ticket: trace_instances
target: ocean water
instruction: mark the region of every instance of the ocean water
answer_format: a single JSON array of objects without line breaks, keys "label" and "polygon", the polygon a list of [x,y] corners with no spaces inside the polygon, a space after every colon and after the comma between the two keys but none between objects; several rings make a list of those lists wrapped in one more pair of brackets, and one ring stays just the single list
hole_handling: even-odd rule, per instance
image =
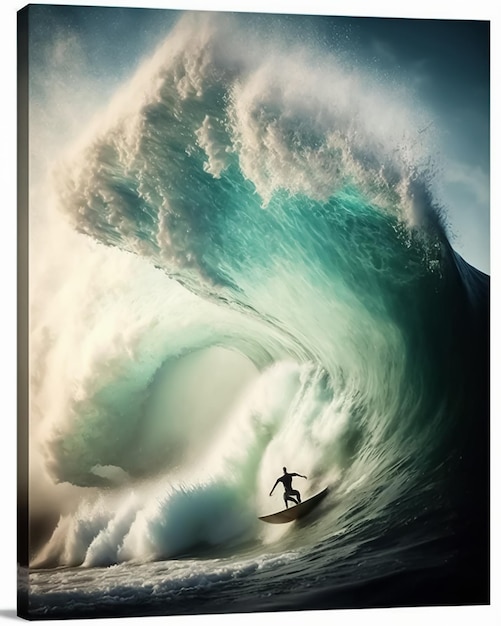
[{"label": "ocean water", "polygon": [[[188,14],[59,162],[52,175],[48,203],[55,211],[45,223],[33,225],[31,346],[32,394],[32,538],[28,614],[34,618],[205,613],[488,603],[489,460],[488,345],[489,278],[459,257],[448,242],[434,188],[427,135],[420,132],[427,120],[399,95],[328,57],[314,65],[308,51],[245,44],[230,18]],[[275,528],[256,518],[282,508],[281,493],[268,494],[283,466],[309,477],[294,479],[304,499],[329,485],[329,496],[305,519]]]}]

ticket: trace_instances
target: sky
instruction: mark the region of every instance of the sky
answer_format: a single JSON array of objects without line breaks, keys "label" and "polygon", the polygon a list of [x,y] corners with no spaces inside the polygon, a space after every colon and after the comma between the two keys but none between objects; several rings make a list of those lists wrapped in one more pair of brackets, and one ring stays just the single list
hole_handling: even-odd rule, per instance
[{"label": "sky", "polygon": [[489,24],[483,21],[383,20],[364,19],[352,22],[351,46],[373,64],[376,69],[409,86],[416,96],[429,110],[436,122],[423,132],[432,133],[440,132],[439,145],[441,177],[443,181],[443,195],[450,224],[451,241],[456,249],[473,265],[490,274],[489,242],[490,210],[489,184],[490,180],[490,91]]},{"label": "sky", "polygon": [[[483,44],[457,34],[452,39],[416,39],[408,33],[393,31],[388,21],[377,37],[360,20],[352,28],[352,45],[376,64],[380,71],[412,73],[413,80],[422,80],[420,93],[440,117],[450,134],[445,149],[455,167],[450,169],[451,228],[457,235],[455,246],[469,261],[484,271],[489,271],[489,214],[484,182],[488,167],[488,129],[485,125],[486,76],[472,61],[483,56]],[[4,435],[0,440],[0,455],[4,479],[3,507],[6,512],[2,519],[0,581],[0,621],[15,614],[15,433],[16,343],[15,339],[16,317],[16,213],[15,166],[16,140],[16,11],[27,3],[15,0],[5,0],[0,4],[3,54],[2,67],[4,85],[1,150],[4,230],[7,240],[2,250],[2,281],[4,297],[0,341],[2,348],[2,384],[4,395]],[[490,0],[476,0],[465,8],[447,0],[424,0],[419,3],[401,3],[395,0],[348,0],[301,0],[292,6],[289,1],[269,0],[214,0],[209,7],[222,10],[299,11],[314,13],[337,13],[347,15],[373,15],[377,5],[378,15],[417,17],[491,19],[499,37],[499,11]],[[492,607],[446,609],[446,613],[407,610],[369,612],[371,624],[422,624],[425,619],[438,624],[445,618],[454,619],[457,624],[469,623],[476,617],[483,624],[499,623],[499,599],[493,595]],[[201,9],[209,5],[203,1],[162,0],[107,2],[93,0],[93,5],[119,4],[123,6],[138,6]],[[338,614],[343,624],[367,623],[369,617],[365,611]],[[493,205],[492,220],[494,230],[496,221],[495,206],[499,195],[495,168],[493,164]],[[234,623],[234,616],[204,617],[204,623]],[[493,515],[498,528],[500,520],[498,497],[493,500]],[[493,420],[492,431],[493,441],[499,442],[499,429]],[[197,617],[188,616],[182,619],[183,624],[201,623]],[[493,33],[493,48],[499,76],[498,47]],[[253,623],[255,616],[239,616],[238,623]],[[493,476],[499,477],[499,463],[493,454]],[[499,582],[499,567],[493,569],[493,589]],[[498,301],[493,292],[493,320],[498,312]],[[499,540],[493,535],[493,551],[499,555]],[[491,254],[494,268],[498,267],[496,246]],[[498,137],[496,119],[493,115],[492,137]],[[319,611],[315,619],[332,619]],[[299,622],[300,615],[292,615],[288,622]],[[494,325],[492,341],[497,346],[497,332]],[[95,620],[92,624],[109,623],[109,620]],[[493,142],[492,150],[497,154],[497,143]],[[171,617],[172,624],[182,622]],[[139,618],[126,623],[140,623]],[[149,618],[152,624],[161,619]],[[64,4],[79,4],[68,0]]]},{"label": "sky", "polygon": [[435,122],[423,132],[431,134],[440,133],[438,145],[440,177],[443,181],[443,197],[448,218],[452,244],[472,265],[490,274],[489,241],[490,184],[490,88],[489,23],[485,21],[369,19],[350,20],[333,18],[333,24],[350,23],[350,39],[346,45],[374,71],[408,87],[418,100],[426,106]]}]

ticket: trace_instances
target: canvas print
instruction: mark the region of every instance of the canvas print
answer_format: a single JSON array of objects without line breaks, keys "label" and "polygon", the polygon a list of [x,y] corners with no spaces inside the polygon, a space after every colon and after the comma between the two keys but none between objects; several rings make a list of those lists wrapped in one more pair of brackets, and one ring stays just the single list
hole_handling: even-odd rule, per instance
[{"label": "canvas print", "polygon": [[34,4],[18,13],[19,201],[19,614],[32,619],[262,612],[322,609],[489,604],[489,21],[293,15]]}]

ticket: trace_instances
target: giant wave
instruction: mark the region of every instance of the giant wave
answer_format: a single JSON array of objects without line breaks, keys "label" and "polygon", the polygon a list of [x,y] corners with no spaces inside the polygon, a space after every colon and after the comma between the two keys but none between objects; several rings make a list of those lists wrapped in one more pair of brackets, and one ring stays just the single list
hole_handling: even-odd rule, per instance
[{"label": "giant wave", "polygon": [[[63,270],[70,282],[54,293],[49,311],[33,311],[34,432],[40,442],[33,462],[42,467],[56,522],[33,556],[32,568],[125,566],[134,563],[155,579],[155,562],[176,557],[227,560],[228,568],[250,578],[260,608],[296,606],[284,588],[270,602],[260,586],[259,572],[280,566],[316,592],[300,606],[353,606],[352,596],[334,593],[343,580],[362,585],[356,567],[364,553],[365,582],[402,574],[401,602],[452,601],[460,588],[463,600],[476,600],[485,588],[488,443],[487,370],[488,278],[464,262],[449,246],[433,184],[433,148],[422,130],[428,119],[405,96],[332,58],[312,62],[314,52],[296,48],[284,55],[279,44],[243,46],[238,24],[212,17],[188,14],[55,169],[52,200],[69,225],[57,226],[68,242],[70,264],[61,270],[56,259],[41,268],[35,301]],[[255,517],[279,506],[267,493],[284,464],[310,477],[301,487],[304,497],[329,484],[333,488],[310,528],[265,529]],[[57,614],[59,601],[43,585],[43,570],[32,579],[42,590],[32,606]],[[79,608],[78,616],[104,614],[97,586]],[[185,612],[173,585],[160,580],[173,612]],[[152,613],[159,611],[158,589],[140,604]],[[421,571],[442,584],[442,595],[422,582]],[[219,578],[214,565],[213,575],[231,596],[233,574]],[[367,604],[396,602],[388,590]],[[471,585],[468,572],[473,568],[479,578]],[[213,611],[205,598],[199,610]]]}]

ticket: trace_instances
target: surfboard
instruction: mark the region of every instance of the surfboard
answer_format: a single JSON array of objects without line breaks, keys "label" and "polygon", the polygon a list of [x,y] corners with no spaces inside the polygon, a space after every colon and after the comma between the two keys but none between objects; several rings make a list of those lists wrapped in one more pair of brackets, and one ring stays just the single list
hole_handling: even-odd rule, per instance
[{"label": "surfboard", "polygon": [[274,524],[291,522],[307,514],[320,503],[320,501],[324,498],[328,491],[328,486],[322,490],[322,491],[299,504],[270,515],[260,516],[259,519],[265,522]]}]

